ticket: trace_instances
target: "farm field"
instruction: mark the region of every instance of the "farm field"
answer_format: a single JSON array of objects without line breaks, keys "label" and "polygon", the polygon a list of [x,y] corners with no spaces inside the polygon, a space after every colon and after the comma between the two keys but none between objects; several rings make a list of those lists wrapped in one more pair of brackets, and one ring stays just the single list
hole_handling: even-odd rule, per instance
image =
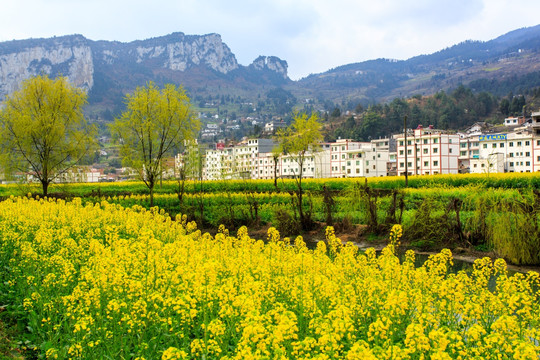
[{"label": "farm field", "polygon": [[[77,198],[72,201],[13,197],[0,203],[0,262],[1,266],[0,299],[4,305],[3,319],[18,327],[21,338],[20,352],[28,358],[71,359],[434,359],[506,358],[539,359],[540,279],[537,272],[509,276],[504,260],[478,259],[471,272],[451,273],[452,255],[448,249],[431,256],[422,267],[414,267],[414,253],[408,250],[403,261],[399,261],[401,226],[394,226],[390,232],[391,243],[378,255],[373,249],[361,254],[352,244],[344,244],[335,236],[333,228],[326,228],[326,242],[319,242],[314,250],[308,249],[302,237],[284,238],[272,227],[264,240],[252,239],[243,225],[234,234],[221,225],[215,237],[201,231],[184,215],[175,220],[158,208],[147,210],[137,204],[127,207],[104,200],[94,203]],[[489,280],[495,281],[495,289],[489,289]]]},{"label": "farm field", "polygon": [[[337,233],[353,240],[386,239],[391,227],[397,223],[402,224],[404,232],[402,242],[412,248],[427,251],[437,251],[444,248],[466,248],[490,252],[516,265],[540,265],[540,176],[533,173],[419,176],[409,178],[409,187],[404,188],[404,179],[398,177],[359,179],[305,179],[303,183],[304,194],[302,207],[309,216],[318,239],[324,239],[324,227],[333,225]],[[168,181],[156,186],[154,204],[174,218],[178,214],[185,214],[189,221],[196,221],[199,227],[214,234],[221,224],[234,231],[243,226],[248,226],[251,231],[264,231],[270,226],[277,228],[284,236],[308,235],[300,227],[298,216],[296,184],[294,180],[279,180],[276,188],[272,180],[233,180],[235,181],[185,182],[183,192],[179,192],[179,182]],[[75,184],[54,185],[51,195],[68,200],[79,196],[85,204],[106,201],[128,207],[136,205],[151,209],[148,191],[142,182],[124,182],[120,183]],[[5,185],[0,187],[0,194],[5,197],[36,194],[36,187]]]}]

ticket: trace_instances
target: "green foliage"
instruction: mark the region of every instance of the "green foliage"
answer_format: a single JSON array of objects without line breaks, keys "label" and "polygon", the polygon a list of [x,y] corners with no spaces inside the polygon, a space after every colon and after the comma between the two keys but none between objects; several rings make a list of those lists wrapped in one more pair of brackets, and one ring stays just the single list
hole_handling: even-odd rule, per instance
[{"label": "green foliage", "polygon": [[95,128],[88,125],[83,116],[82,108],[86,101],[86,95],[83,90],[71,86],[65,78],[51,79],[47,76],[39,76],[26,80],[22,85],[21,90],[15,92],[8,97],[0,114],[0,147],[2,151],[1,161],[5,170],[12,174],[16,172],[24,174],[31,173],[42,184],[43,194],[47,196],[49,184],[65,173],[77,163],[95,147]]},{"label": "green foliage", "polygon": [[296,185],[297,183],[296,196],[296,205],[298,209],[301,224],[305,231],[312,225],[312,220],[310,217],[311,212],[304,212],[303,193],[304,191],[302,185],[304,163],[308,152],[312,154],[318,151],[319,144],[323,139],[321,131],[321,127],[317,113],[313,113],[309,116],[305,113],[296,113],[293,119],[293,123],[287,128],[279,132],[278,135],[283,153],[289,156],[297,162],[298,166],[298,174],[294,174]]},{"label": "green foliage", "polygon": [[321,132],[321,127],[317,113],[313,113],[309,116],[305,113],[296,113],[293,118],[293,123],[287,128],[279,132],[278,135],[284,153],[292,156],[302,161],[307,151],[315,151],[318,145],[323,139]]},{"label": "green foliage", "polygon": [[[442,91],[428,97],[414,96],[408,99],[402,98],[396,98],[388,104],[371,106],[363,113],[358,126],[353,126],[349,121],[327,134],[327,138],[333,139],[339,137],[365,141],[380,137],[384,137],[402,131],[404,115],[408,117],[410,127],[414,128],[421,124],[425,126],[432,125],[440,129],[461,129],[470,125],[479,120],[496,117],[499,104],[494,96],[487,92],[475,93],[469,88],[461,85],[449,93]],[[519,111],[521,112],[522,98],[514,100],[516,108],[520,107]]]},{"label": "green foliage", "polygon": [[540,231],[539,227],[540,223],[540,196],[538,192],[527,192],[508,202],[500,202],[496,208],[490,211],[490,222],[491,228],[489,242],[498,253],[512,262],[518,264],[536,264],[540,263]]},{"label": "green foliage", "polygon": [[192,115],[190,100],[182,88],[176,88],[173,84],[168,84],[161,90],[150,81],[146,87],[138,87],[133,94],[126,95],[127,108],[112,126],[112,133],[120,140],[121,146],[120,151],[124,164],[137,170],[141,179],[149,189],[152,203],[154,186],[162,171],[162,163],[166,155],[172,155],[172,150],[180,148],[186,140],[191,139],[199,128],[199,121]]},{"label": "green foliage", "polygon": [[301,230],[301,225],[299,221],[285,210],[283,209],[277,209],[274,214],[275,226],[281,234],[288,236],[296,235],[300,234]]}]

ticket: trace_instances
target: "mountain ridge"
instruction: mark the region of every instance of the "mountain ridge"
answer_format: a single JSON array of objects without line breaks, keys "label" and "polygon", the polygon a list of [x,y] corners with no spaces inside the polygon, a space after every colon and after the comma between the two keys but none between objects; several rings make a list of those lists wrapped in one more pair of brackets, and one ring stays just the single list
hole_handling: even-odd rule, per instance
[{"label": "mountain ridge", "polygon": [[517,86],[540,73],[540,25],[513,30],[489,41],[468,40],[430,54],[417,55],[406,60],[376,59],[343,65],[294,81],[288,78],[288,62],[274,56],[259,56],[249,65],[240,65],[233,52],[217,33],[198,35],[187,35],[182,32],[127,42],[88,39],[80,34],[67,35],[50,38],[15,40],[0,43],[0,101],[17,88],[25,78],[44,73],[53,76],[65,75],[73,84],[88,90],[90,106],[100,111],[105,108],[121,110],[125,94],[151,80],[160,85],[169,82],[182,85],[194,96],[212,98],[225,95],[240,96],[254,102],[275,88],[281,88],[299,98],[322,103],[329,101],[338,103],[345,101],[368,104],[416,94],[429,95],[441,90],[454,88],[460,84],[476,84],[481,89],[497,83],[515,81]]}]

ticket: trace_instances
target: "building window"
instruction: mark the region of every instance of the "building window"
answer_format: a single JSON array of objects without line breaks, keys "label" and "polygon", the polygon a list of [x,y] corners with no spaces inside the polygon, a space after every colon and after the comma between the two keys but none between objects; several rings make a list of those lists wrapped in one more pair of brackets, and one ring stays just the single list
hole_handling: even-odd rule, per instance
[{"label": "building window", "polygon": [[409,139],[407,142],[408,145],[411,145],[412,143],[411,139],[410,141]]},{"label": "building window", "polygon": [[438,148],[433,148],[433,153],[438,153]]},{"label": "building window", "polygon": [[409,168],[413,167],[412,166],[412,162],[409,162],[407,163]]},{"label": "building window", "polygon": [[342,154],[342,159],[345,159],[345,154]]},{"label": "building window", "polygon": [[509,147],[513,147],[514,145],[513,141],[512,143],[511,141],[509,144]]},{"label": "building window", "polygon": [[424,161],[424,166],[427,167],[428,167],[429,162],[428,161]]},{"label": "building window", "polygon": [[426,154],[428,154],[428,150],[426,147],[424,150],[423,148],[423,153]]},{"label": "building window", "polygon": [[515,155],[513,153],[509,153],[509,157],[513,157]]},{"label": "building window", "polygon": [[436,144],[438,143],[438,139],[436,137],[434,140],[433,138],[433,143]]},{"label": "building window", "polygon": [[400,164],[400,168],[403,168],[404,167],[404,163],[402,161]]},{"label": "building window", "polygon": [[438,166],[439,165],[437,160],[433,161],[433,166]]},{"label": "building window", "polygon": [[358,167],[356,170],[356,174],[359,174],[360,173],[360,169]]},{"label": "building window", "polygon": [[514,166],[514,162],[510,162],[509,165],[509,166],[513,167]]},{"label": "building window", "polygon": [[351,173],[351,169],[347,169],[347,173],[350,174]]},{"label": "building window", "polygon": [[404,145],[404,141],[399,141],[399,146],[403,146]]},{"label": "building window", "polygon": [[424,144],[428,144],[428,139],[424,139],[423,142]]},{"label": "building window", "polygon": [[466,142],[462,142],[461,144],[460,142],[460,147],[463,148],[467,148],[467,143]]},{"label": "building window", "polygon": [[487,144],[483,144],[483,148],[486,149],[487,149]]},{"label": "building window", "polygon": [[500,148],[504,148],[504,143],[500,143]]},{"label": "building window", "polygon": [[399,151],[400,155],[404,155],[404,150],[401,150]]},{"label": "building window", "polygon": [[496,148],[497,147],[496,143],[493,143],[492,146],[492,148]]},{"label": "building window", "polygon": [[408,149],[407,152],[408,155],[412,155],[412,150],[410,149]]},{"label": "building window", "polygon": [[530,141],[525,141],[525,146],[530,146]]},{"label": "building window", "polygon": [[468,151],[461,151],[460,154],[460,156],[466,156],[467,152]]},{"label": "building window", "polygon": [[359,164],[360,166],[360,162],[358,159],[356,162],[357,167]]},{"label": "building window", "polygon": [[522,142],[520,141],[518,141],[517,144],[517,146],[522,146]]},{"label": "building window", "polygon": [[452,153],[452,150],[454,149],[450,148],[449,149],[449,153]]}]

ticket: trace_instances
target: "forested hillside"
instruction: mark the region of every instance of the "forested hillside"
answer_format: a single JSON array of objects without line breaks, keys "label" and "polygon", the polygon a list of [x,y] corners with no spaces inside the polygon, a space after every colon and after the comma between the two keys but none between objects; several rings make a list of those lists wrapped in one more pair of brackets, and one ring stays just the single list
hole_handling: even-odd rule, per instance
[{"label": "forested hillside", "polygon": [[340,116],[341,111],[335,111],[327,119],[325,125],[327,140],[333,140],[339,137],[365,141],[390,135],[402,131],[404,116],[408,117],[408,127],[414,128],[420,125],[432,125],[436,128],[459,130],[471,125],[478,121],[483,121],[495,124],[501,124],[506,116],[528,116],[531,112],[540,110],[540,87],[524,91],[520,94],[509,93],[503,97],[498,97],[487,91],[476,93],[469,87],[461,85],[449,92],[440,91],[431,96],[416,95],[409,98],[396,98],[389,103],[372,105],[364,109],[360,103],[356,108],[356,115]]}]

